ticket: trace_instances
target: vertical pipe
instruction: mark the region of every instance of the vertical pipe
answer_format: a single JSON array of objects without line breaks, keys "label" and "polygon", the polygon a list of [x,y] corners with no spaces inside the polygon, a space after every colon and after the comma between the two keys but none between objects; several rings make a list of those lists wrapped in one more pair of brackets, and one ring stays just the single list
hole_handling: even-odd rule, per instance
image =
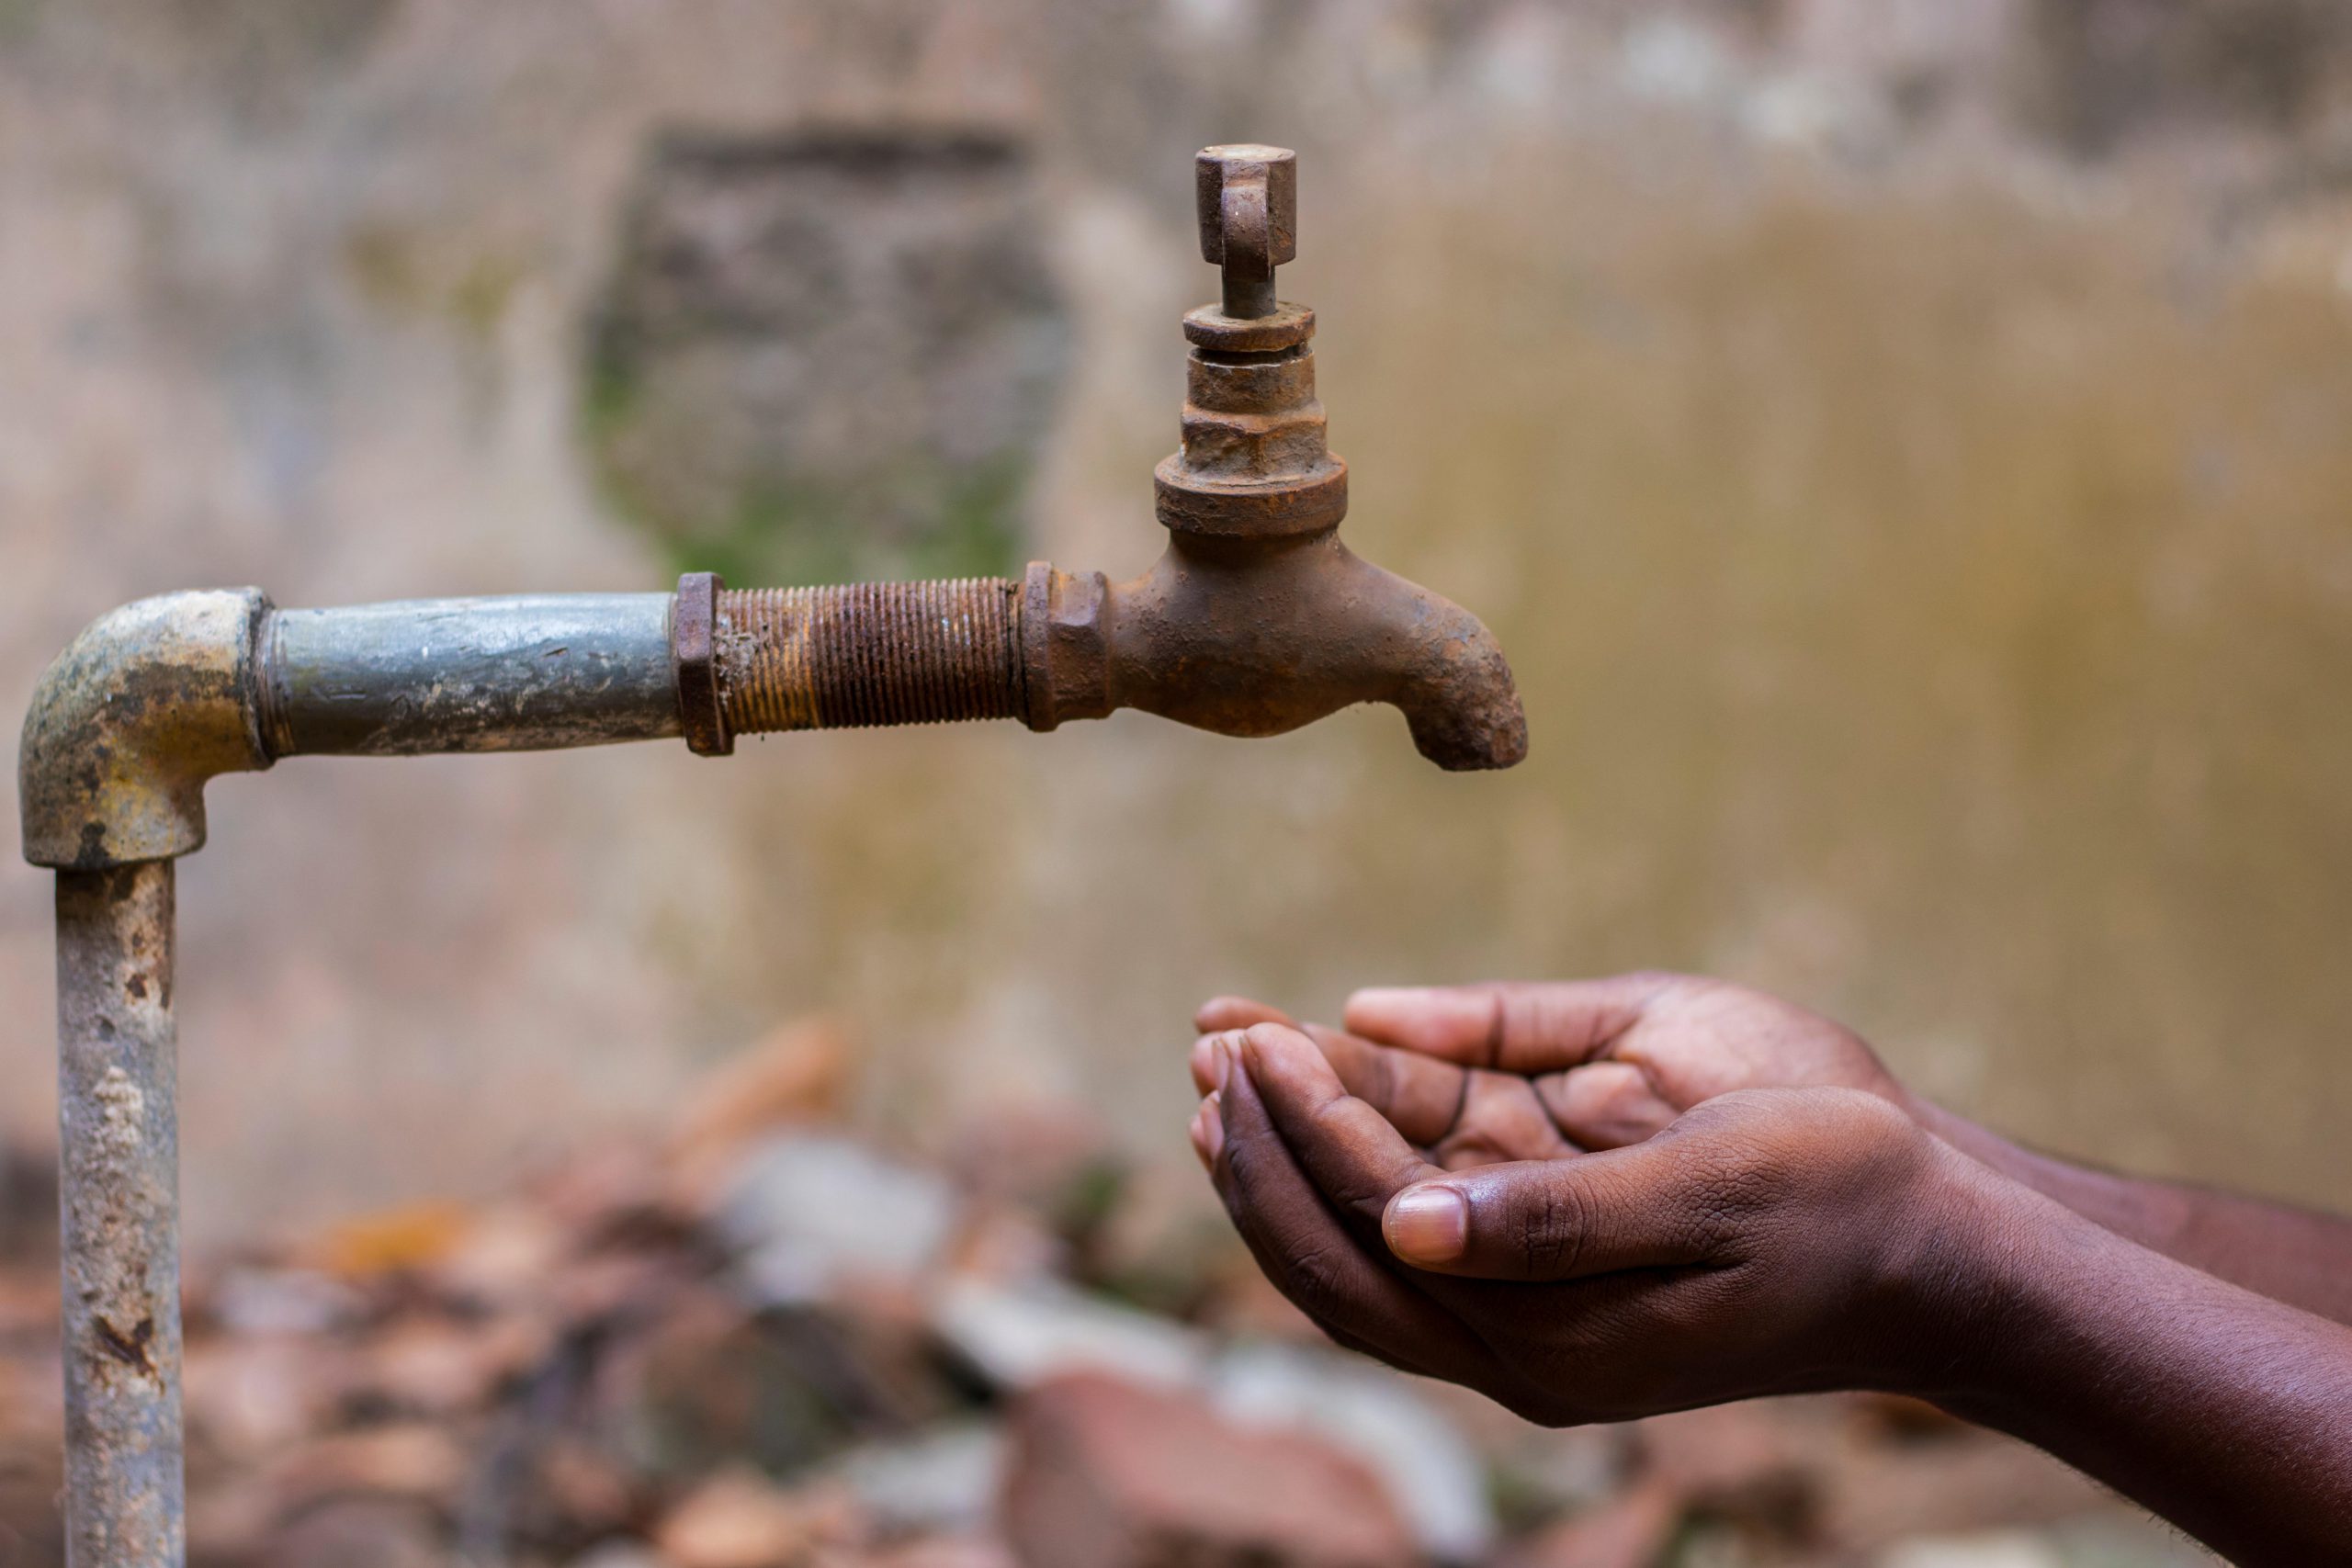
[{"label": "vertical pipe", "polygon": [[167,859],[98,871],[60,871],[56,880],[68,1568],[181,1568],[184,1557],[175,1021],[172,1010],[175,871]]}]

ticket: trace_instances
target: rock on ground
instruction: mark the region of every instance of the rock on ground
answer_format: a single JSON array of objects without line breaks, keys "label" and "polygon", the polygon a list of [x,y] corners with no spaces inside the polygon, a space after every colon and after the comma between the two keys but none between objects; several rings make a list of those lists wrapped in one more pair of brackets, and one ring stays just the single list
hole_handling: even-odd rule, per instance
[{"label": "rock on ground", "polygon": [[1024,1568],[1391,1568],[1419,1562],[1415,1540],[1376,1477],[1355,1459],[1306,1434],[1273,1434],[1232,1425],[1195,1395],[1124,1384],[1102,1374],[1080,1373],[1043,1384],[1025,1396],[1012,1416],[1012,1459],[1002,1510],[1003,1529]]}]

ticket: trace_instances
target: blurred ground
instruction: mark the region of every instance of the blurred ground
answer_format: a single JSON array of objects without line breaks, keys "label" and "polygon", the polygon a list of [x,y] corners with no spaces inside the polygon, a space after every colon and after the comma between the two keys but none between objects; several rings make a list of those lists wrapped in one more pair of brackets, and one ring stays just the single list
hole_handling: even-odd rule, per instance
[{"label": "blurred ground", "polygon": [[[779,1031],[691,1093],[668,1122],[561,1157],[512,1190],[472,1204],[423,1204],[347,1219],[317,1234],[197,1259],[188,1293],[189,1531],[193,1568],[408,1568],[431,1564],[670,1568],[1398,1568],[1437,1562],[1496,1568],[2159,1568],[2209,1562],[2048,1457],[1900,1400],[1795,1399],[1565,1433],[1534,1428],[1458,1390],[1401,1378],[1331,1348],[1264,1283],[1230,1232],[1193,1225],[1087,1121],[1040,1107],[955,1128],[925,1156],[846,1136],[834,1120],[854,1051],[841,1031],[815,1022]],[[0,1260],[0,1565],[58,1562],[55,1300],[51,1262],[26,1237]]]},{"label": "blurred ground", "polygon": [[[1535,751],[1507,777],[1439,776],[1381,709],[1246,746],[1128,716],[1039,738],[1008,728],[780,739],[718,765],[674,749],[391,765],[305,760],[212,787],[212,846],[183,867],[183,1144],[190,1238],[212,1260],[401,1203],[479,1202],[683,1096],[702,1066],[812,1008],[857,1021],[850,1127],[919,1150],[990,1104],[1076,1103],[1193,1219],[1204,1196],[1182,1172],[1186,1014],[1210,990],[1247,990],[1316,1015],[1360,982],[1688,966],[1780,989],[1860,1026],[1913,1083],[2015,1134],[2075,1154],[2343,1206],[2352,912],[2352,66],[2342,8],[2320,0],[1714,0],[1712,4],[1398,0],[0,0],[0,709],[17,710],[46,658],[100,608],[170,587],[257,582],[283,603],[663,584],[682,548],[630,487],[595,371],[665,138],[776,144],[814,130],[928,128],[1019,148],[1041,265],[1035,366],[1063,355],[1033,457],[914,487],[974,502],[973,539],[1127,573],[1157,551],[1146,473],[1174,441],[1182,310],[1212,291],[1190,232],[1190,150],[1242,136],[1300,148],[1305,234],[1284,292],[1314,304],[1334,444],[1354,465],[1352,544],[1485,615],[1520,671]],[[37,1168],[52,1118],[46,880],[0,868],[0,1148]],[[729,363],[787,410],[817,407],[765,350]],[[791,527],[790,489],[708,516]],[[894,375],[963,363],[884,344]]]}]

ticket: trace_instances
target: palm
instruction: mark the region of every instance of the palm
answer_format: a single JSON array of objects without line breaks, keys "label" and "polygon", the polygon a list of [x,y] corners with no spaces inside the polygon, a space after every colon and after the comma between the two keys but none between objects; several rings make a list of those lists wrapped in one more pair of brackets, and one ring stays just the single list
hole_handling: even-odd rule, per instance
[{"label": "palm", "polygon": [[1633,1066],[1657,1096],[1679,1111],[1725,1093],[1748,1089],[1803,1088],[1853,1088],[1894,1097],[1894,1083],[1862,1041],[1838,1024],[1760,993],[1715,982],[1689,981],[1672,985],[1594,1060]]},{"label": "palm", "polygon": [[[1374,1105],[1433,1164],[1455,1170],[1500,1161],[1545,1158],[1642,1142],[1695,1104],[1743,1089],[1823,1087],[1860,1089],[1899,1100],[1900,1091],[1861,1040],[1826,1020],[1742,987],[1673,976],[1625,976],[1617,980],[1473,988],[1432,993],[1361,993],[1348,1012],[1353,1033],[1305,1024],[1351,1094]],[[1290,1021],[1276,1010],[1242,998],[1219,998],[1203,1009],[1196,1021],[1205,1032]],[[1381,999],[1408,997],[1415,1005],[1385,1005]]]}]

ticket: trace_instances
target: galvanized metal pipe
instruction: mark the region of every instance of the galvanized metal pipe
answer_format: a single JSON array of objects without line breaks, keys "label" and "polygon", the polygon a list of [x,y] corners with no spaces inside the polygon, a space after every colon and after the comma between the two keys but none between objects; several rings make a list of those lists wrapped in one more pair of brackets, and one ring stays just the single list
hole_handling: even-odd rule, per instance
[{"label": "galvanized metal pipe", "polygon": [[68,1568],[180,1568],[184,1552],[175,1036],[172,1002],[175,864],[155,861],[100,871],[60,871],[56,886],[66,1459]]},{"label": "galvanized metal pipe", "polygon": [[329,609],[275,610],[265,615],[258,648],[260,729],[270,757],[311,754],[396,755],[546,750],[680,735],[670,636],[671,593],[557,594],[404,601]]}]

